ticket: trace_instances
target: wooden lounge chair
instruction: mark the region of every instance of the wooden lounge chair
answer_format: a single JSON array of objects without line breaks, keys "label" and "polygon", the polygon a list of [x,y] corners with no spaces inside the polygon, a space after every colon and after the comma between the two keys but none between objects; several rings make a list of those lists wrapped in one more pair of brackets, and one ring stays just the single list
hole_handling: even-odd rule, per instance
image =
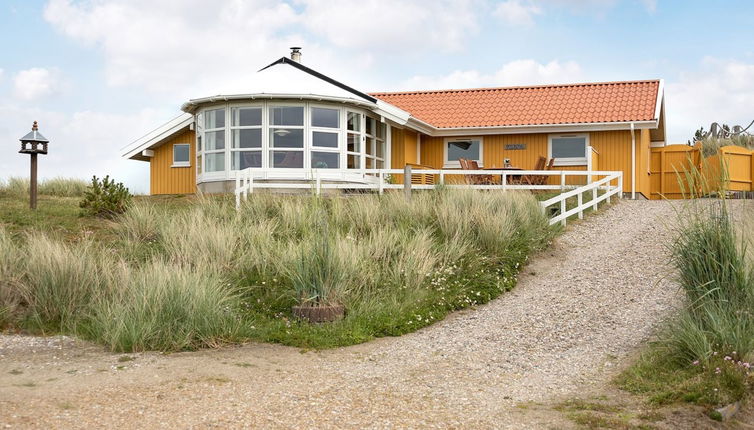
[{"label": "wooden lounge chair", "polygon": [[[531,180],[530,185],[542,185],[546,184],[548,179],[548,175],[530,175],[532,176]],[[549,160],[548,164],[541,170],[552,170],[554,163],[554,158]],[[541,156],[540,158],[544,160]],[[539,170],[541,169],[536,169]]]},{"label": "wooden lounge chair", "polygon": [[[523,185],[533,185],[540,180],[541,175],[523,175],[515,181],[516,184]],[[540,156],[537,161],[534,168],[531,170],[535,170],[539,171],[544,170],[547,159],[544,157]]]},{"label": "wooden lounge chair", "polygon": [[[494,184],[495,182],[493,175],[474,175],[469,174],[464,175],[465,183],[472,185],[485,185]],[[460,158],[459,161],[462,170],[480,170],[477,162],[476,161]]]}]

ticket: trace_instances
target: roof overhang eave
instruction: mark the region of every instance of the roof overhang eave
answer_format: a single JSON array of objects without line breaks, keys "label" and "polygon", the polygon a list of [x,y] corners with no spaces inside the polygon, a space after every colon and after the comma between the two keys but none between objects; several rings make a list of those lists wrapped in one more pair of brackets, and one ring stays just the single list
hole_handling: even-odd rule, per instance
[{"label": "roof overhang eave", "polygon": [[147,161],[147,157],[142,156],[142,151],[153,148],[163,141],[179,131],[191,126],[194,120],[193,115],[185,113],[166,123],[121,149],[121,157],[134,160]]},{"label": "roof overhang eave", "polygon": [[240,101],[280,99],[293,100],[304,100],[319,101],[350,104],[363,107],[374,107],[375,104],[365,100],[360,100],[352,98],[337,97],[324,95],[312,94],[271,93],[255,93],[251,94],[219,95],[189,100],[180,107],[182,111],[193,114],[197,110],[199,106],[206,104],[223,102]]},{"label": "roof overhang eave", "polygon": [[412,117],[409,121],[407,125],[422,133],[432,136],[457,136],[480,135],[509,134],[542,133],[561,133],[595,131],[626,130],[630,130],[633,123],[635,129],[650,129],[658,127],[658,120],[627,121],[586,123],[529,125],[479,127],[457,127],[439,128]]}]

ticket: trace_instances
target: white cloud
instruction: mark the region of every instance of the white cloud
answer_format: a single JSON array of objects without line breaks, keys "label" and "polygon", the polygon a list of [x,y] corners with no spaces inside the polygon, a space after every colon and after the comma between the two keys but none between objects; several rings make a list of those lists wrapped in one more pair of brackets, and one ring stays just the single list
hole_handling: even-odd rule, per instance
[{"label": "white cloud", "polygon": [[707,130],[712,122],[747,126],[754,118],[754,63],[747,63],[736,60],[728,60],[706,56],[702,61],[698,71],[682,73],[679,79],[666,85],[666,108],[669,143],[685,143],[699,127],[704,126]]},{"label": "white cloud", "polygon": [[653,13],[656,12],[657,6],[657,0],[640,0],[641,2],[645,7],[649,13]]},{"label": "white cloud", "polygon": [[62,82],[58,69],[34,68],[20,71],[15,75],[14,82],[14,95],[20,99],[27,101],[37,100],[41,98],[56,94],[60,92],[62,88]]},{"label": "white cloud", "polygon": [[106,81],[111,86],[136,86],[152,91],[173,93],[191,84],[191,96],[198,97],[197,91],[221,91],[223,86],[231,86],[245,80],[266,62],[282,56],[294,42],[300,42],[300,38],[289,34],[281,37],[278,33],[298,22],[300,18],[289,4],[268,0],[235,1],[229,0],[207,2],[203,0],[103,0],[95,2],[73,2],[69,0],[50,0],[45,9],[44,18],[66,36],[88,45],[100,47],[104,55]]},{"label": "white cloud", "polygon": [[291,3],[272,0],[160,0],[101,0],[89,2],[76,2],[72,0],[49,0],[44,12],[45,19],[64,35],[103,51],[106,81],[110,86],[132,86],[185,98],[216,94],[222,91],[241,91],[257,69],[287,53],[290,46],[304,46],[304,63],[326,72],[333,71],[338,78],[355,86],[364,82],[376,54],[407,55],[418,49],[459,50],[476,31],[476,20],[484,0],[441,0],[430,2],[419,0],[295,0]]},{"label": "white cloud", "polygon": [[573,61],[562,62],[554,60],[544,64],[531,59],[524,59],[510,62],[505,64],[495,72],[490,74],[482,73],[476,70],[463,70],[455,71],[443,76],[416,76],[406,81],[400,85],[401,89],[410,90],[463,88],[497,86],[531,85],[542,84],[568,83],[583,80],[584,75],[579,64]]},{"label": "white cloud", "polygon": [[477,32],[477,17],[484,4],[481,0],[434,0],[430,2],[423,0],[301,0],[305,7],[301,21],[314,33],[323,36],[336,46],[348,48],[365,49],[372,51],[391,51],[397,53],[411,52],[417,49],[437,49],[447,52],[458,51],[462,49],[469,38]]},{"label": "white cloud", "polygon": [[494,10],[493,15],[501,19],[505,22],[511,25],[518,25],[529,26],[533,25],[534,21],[533,17],[542,13],[542,9],[531,2],[524,3],[520,0],[510,0],[500,3]]}]

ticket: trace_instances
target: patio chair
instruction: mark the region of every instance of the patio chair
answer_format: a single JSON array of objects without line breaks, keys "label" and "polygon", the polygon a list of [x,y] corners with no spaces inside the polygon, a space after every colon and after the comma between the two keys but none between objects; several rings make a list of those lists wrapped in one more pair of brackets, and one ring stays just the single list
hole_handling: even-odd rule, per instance
[{"label": "patio chair", "polygon": [[[532,180],[531,185],[542,185],[546,184],[549,176],[547,175],[531,175],[533,176]],[[554,158],[551,158],[547,164],[542,170],[548,170],[546,171],[552,170],[554,163]]]},{"label": "patio chair", "polygon": [[[476,185],[485,185],[494,184],[495,181],[492,175],[479,175],[468,174],[464,175],[465,184]],[[480,170],[477,162],[469,159],[461,158],[458,160],[462,170]]]},{"label": "patio chair", "polygon": [[[544,176],[546,181],[546,175],[523,175],[520,178],[516,179],[514,183],[518,185],[542,185],[537,183],[537,182],[541,181],[540,177]],[[540,156],[537,161],[534,168],[532,170],[540,171],[545,169],[545,167],[547,160],[545,157]]]}]

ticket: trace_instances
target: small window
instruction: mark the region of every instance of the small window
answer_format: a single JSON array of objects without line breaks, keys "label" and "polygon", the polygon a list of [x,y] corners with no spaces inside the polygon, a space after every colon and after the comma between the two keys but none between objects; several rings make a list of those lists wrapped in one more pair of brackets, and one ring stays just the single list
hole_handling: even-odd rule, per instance
[{"label": "small window", "polygon": [[339,112],[337,109],[319,108],[316,107],[311,109],[311,124],[313,127],[334,128],[339,128]]},{"label": "small window", "polygon": [[455,139],[446,141],[446,151],[445,165],[449,167],[460,167],[460,162],[458,161],[462,158],[473,161],[477,161],[481,166],[482,160],[482,143],[481,139]]},{"label": "small window", "polygon": [[303,121],[304,111],[304,107],[297,107],[271,107],[269,112],[270,118],[270,123],[273,125],[300,126],[304,125]]},{"label": "small window", "polygon": [[587,165],[586,151],[588,144],[588,136],[584,135],[561,135],[559,136],[550,136],[550,149],[549,157],[555,159],[554,164],[559,166],[578,165]]},{"label": "small window", "polygon": [[190,166],[190,144],[173,144],[173,167],[185,167]]}]

